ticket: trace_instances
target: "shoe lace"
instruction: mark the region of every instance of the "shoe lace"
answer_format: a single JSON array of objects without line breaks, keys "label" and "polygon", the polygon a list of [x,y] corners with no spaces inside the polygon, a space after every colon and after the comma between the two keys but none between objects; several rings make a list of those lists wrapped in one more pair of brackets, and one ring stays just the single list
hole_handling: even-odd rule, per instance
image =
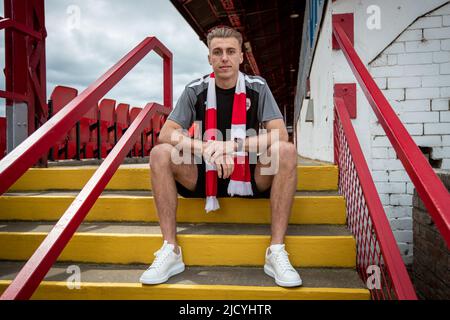
[{"label": "shoe lace", "polygon": [[283,272],[288,270],[292,270],[293,268],[290,262],[288,257],[289,253],[285,250],[282,250],[276,254],[276,261],[278,265],[282,268]]},{"label": "shoe lace", "polygon": [[166,248],[162,248],[160,249],[154,253],[155,258],[152,264],[149,268],[154,268],[159,269],[164,263],[169,256],[170,254],[170,249]]}]

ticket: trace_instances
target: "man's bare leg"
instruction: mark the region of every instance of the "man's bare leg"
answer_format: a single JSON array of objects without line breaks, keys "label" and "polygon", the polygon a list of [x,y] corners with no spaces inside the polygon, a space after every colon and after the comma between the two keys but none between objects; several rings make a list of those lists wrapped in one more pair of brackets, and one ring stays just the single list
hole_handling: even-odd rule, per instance
[{"label": "man's bare leg", "polygon": [[169,144],[159,144],[152,149],[150,156],[150,161],[152,188],[161,230],[163,236],[163,240],[167,240],[168,244],[174,244],[175,248],[175,253],[179,253],[176,237],[176,222],[177,200],[178,198],[175,180],[191,191],[195,190],[198,175],[197,166],[193,161],[193,156],[191,156],[191,164],[175,164],[171,159],[171,154],[174,147]]},{"label": "man's bare leg", "polygon": [[[255,171],[255,180],[258,190],[265,191],[271,186],[270,202],[271,204],[271,245],[276,244],[283,244],[288,225],[297,184],[297,174],[296,170],[297,164],[297,152],[294,144],[285,142],[277,142],[269,147],[267,155],[273,161],[267,164],[257,163]],[[269,175],[264,174],[270,166],[276,168],[278,164],[278,170]],[[264,159],[261,160],[265,163]]]}]

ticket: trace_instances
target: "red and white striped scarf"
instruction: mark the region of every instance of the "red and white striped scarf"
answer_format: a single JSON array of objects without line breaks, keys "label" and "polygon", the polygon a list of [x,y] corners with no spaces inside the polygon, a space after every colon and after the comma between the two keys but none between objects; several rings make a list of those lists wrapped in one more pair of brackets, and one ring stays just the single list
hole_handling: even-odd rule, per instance
[{"label": "red and white striped scarf", "polygon": [[[253,195],[250,172],[249,157],[245,151],[234,153],[234,170],[231,176],[227,191],[230,196],[238,195],[243,196]],[[233,104],[231,130],[231,140],[237,138],[246,139],[246,95],[245,78],[243,73],[239,72]],[[217,130],[217,106],[215,76],[213,72],[209,77],[208,82],[207,101],[205,122],[206,136],[206,141],[213,140],[217,140],[216,134]],[[206,204],[205,208],[206,212],[213,211],[220,208],[217,198],[217,169],[215,165],[205,162],[206,172]]]}]

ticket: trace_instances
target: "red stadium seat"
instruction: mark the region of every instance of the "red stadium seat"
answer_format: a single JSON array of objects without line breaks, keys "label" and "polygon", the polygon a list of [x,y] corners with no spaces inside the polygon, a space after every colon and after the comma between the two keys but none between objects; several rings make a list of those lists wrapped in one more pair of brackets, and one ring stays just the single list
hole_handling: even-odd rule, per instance
[{"label": "red stadium seat", "polygon": [[82,158],[88,159],[91,158],[95,158],[97,154],[98,144],[98,122],[99,118],[97,105],[95,103],[91,108],[79,121],[80,129],[80,147],[82,155]]},{"label": "red stadium seat", "polygon": [[[120,139],[128,127],[130,122],[129,115],[129,104],[125,104],[121,103],[116,106],[115,112],[116,116],[116,120],[117,140],[119,140]],[[117,143],[117,141],[114,142]]]},{"label": "red stadium seat", "polygon": [[[76,157],[76,145],[75,138],[73,141],[69,141],[75,136],[75,126],[65,135],[59,138],[55,143],[52,149],[53,151],[52,155],[49,157],[55,160],[67,159],[71,159]],[[56,114],[71,101],[77,96],[78,92],[76,89],[68,87],[62,86],[56,86],[52,93],[50,98],[52,102],[52,115]]]},{"label": "red stadium seat", "polygon": [[109,99],[104,99],[99,103],[100,121],[100,132],[101,140],[102,158],[106,158],[107,154],[111,151],[115,143],[114,138],[114,133],[115,111],[116,101]]},{"label": "red stadium seat", "polygon": [[[141,138],[139,138],[131,150],[131,156],[134,157],[138,157],[142,156],[142,151],[141,153],[142,147]],[[130,120],[129,125],[133,124],[132,123],[137,117],[142,110],[142,108],[138,107],[134,107],[129,110],[129,118]]]}]

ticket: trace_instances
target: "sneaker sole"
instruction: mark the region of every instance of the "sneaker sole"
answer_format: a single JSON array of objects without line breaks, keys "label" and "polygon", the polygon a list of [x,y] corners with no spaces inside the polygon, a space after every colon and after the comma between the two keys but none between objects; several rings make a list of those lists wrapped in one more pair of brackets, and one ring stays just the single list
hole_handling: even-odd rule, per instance
[{"label": "sneaker sole", "polygon": [[170,270],[169,271],[166,277],[158,279],[146,279],[142,277],[140,278],[140,282],[143,284],[160,284],[165,282],[168,281],[169,278],[173,276],[183,272],[185,270],[185,266],[183,263],[182,265],[178,265],[174,268]]},{"label": "sneaker sole", "polygon": [[270,266],[266,265],[264,265],[264,272],[271,277],[275,279],[276,284],[283,287],[294,287],[301,286],[302,284],[302,280],[292,282],[288,282],[277,279],[273,270]]}]

